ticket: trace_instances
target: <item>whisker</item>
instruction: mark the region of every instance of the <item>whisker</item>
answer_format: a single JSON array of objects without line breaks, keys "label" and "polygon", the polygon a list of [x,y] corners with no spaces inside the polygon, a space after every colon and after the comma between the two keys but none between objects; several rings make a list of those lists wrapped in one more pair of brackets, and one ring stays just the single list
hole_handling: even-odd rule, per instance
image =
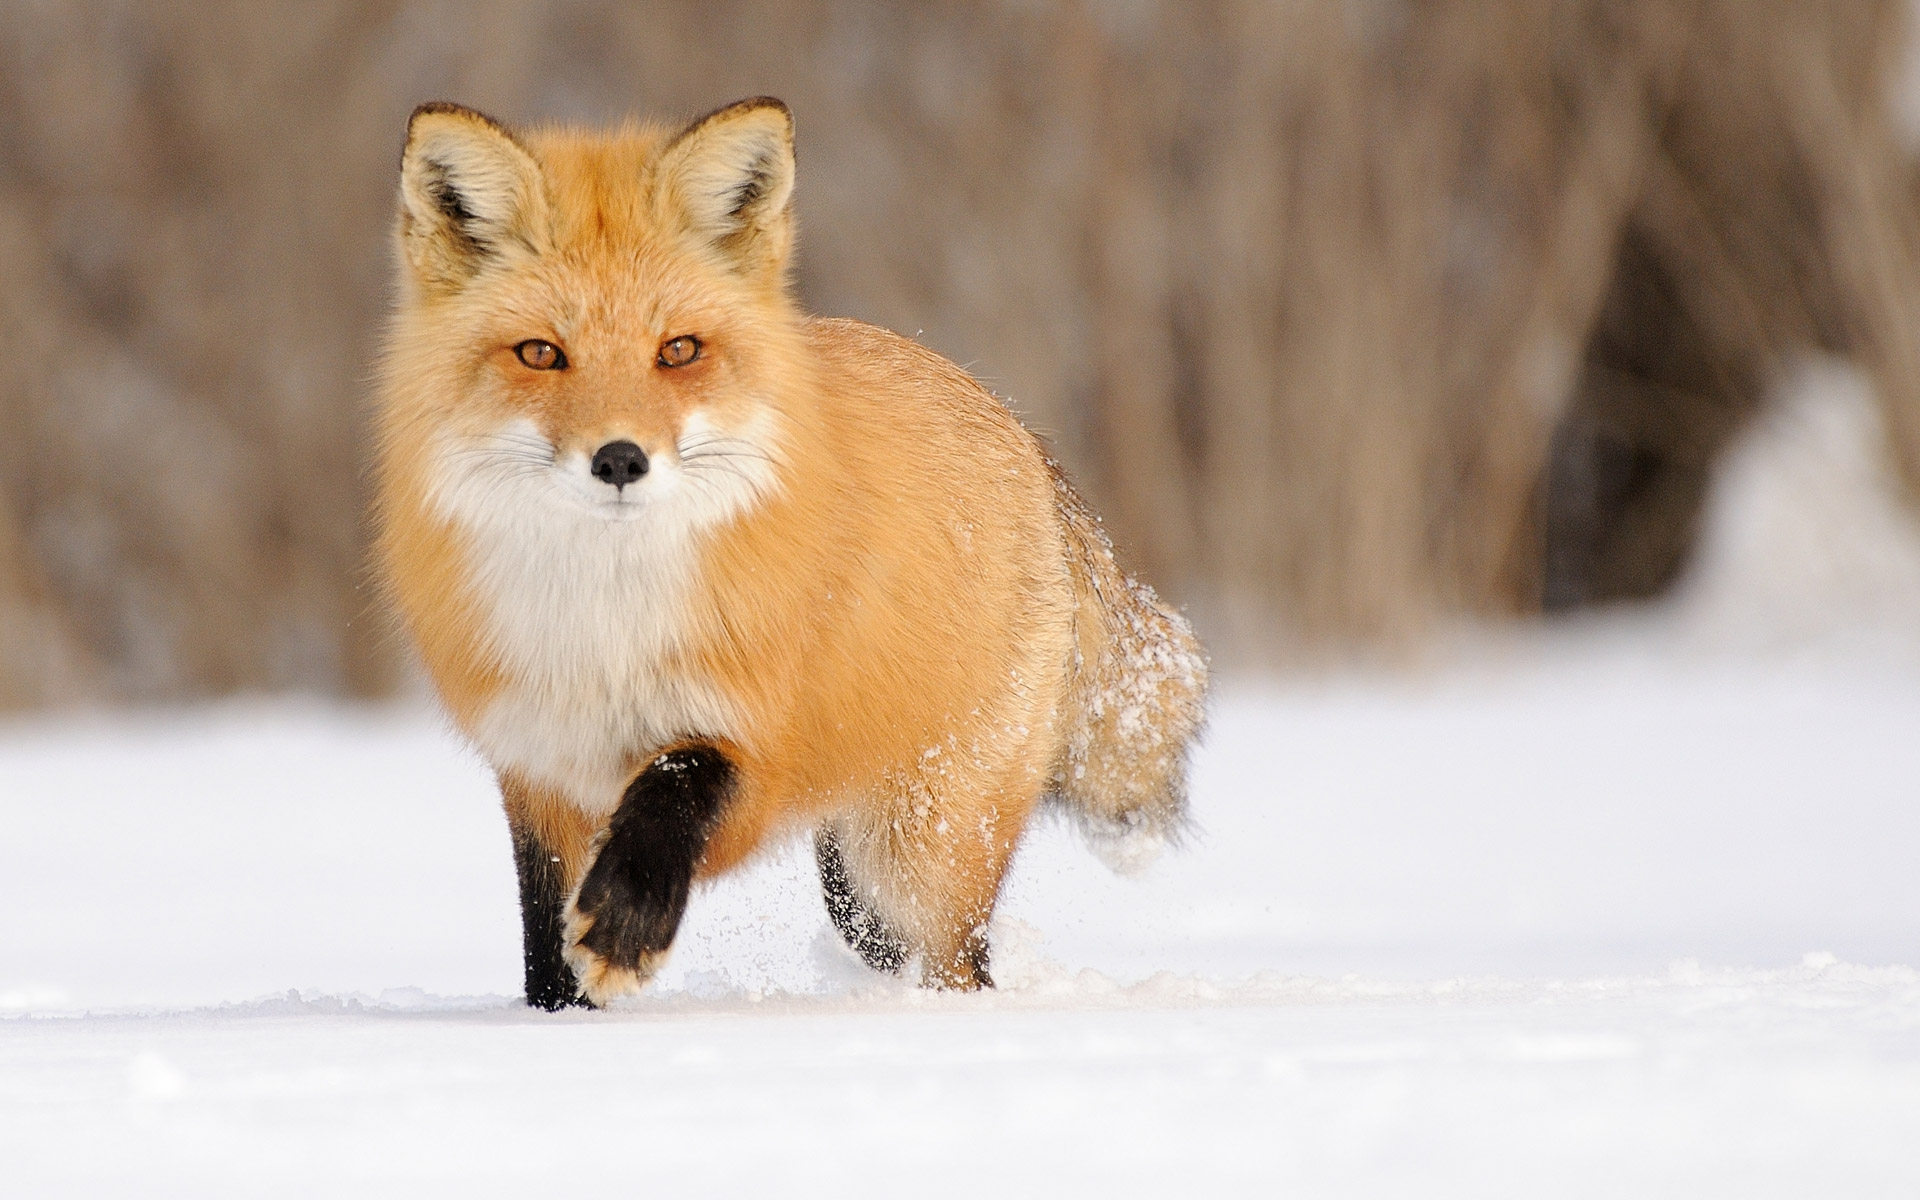
[{"label": "whisker", "polygon": [[753,458],[770,463],[779,463],[779,457],[747,439],[720,434],[703,434],[679,443],[678,448],[683,459],[719,455]]},{"label": "whisker", "polygon": [[707,452],[690,455],[682,455],[681,460],[684,465],[691,466],[723,464],[738,467],[750,462],[759,463],[771,467],[777,467],[781,465],[775,460],[761,456],[749,455],[726,454],[715,452]]}]

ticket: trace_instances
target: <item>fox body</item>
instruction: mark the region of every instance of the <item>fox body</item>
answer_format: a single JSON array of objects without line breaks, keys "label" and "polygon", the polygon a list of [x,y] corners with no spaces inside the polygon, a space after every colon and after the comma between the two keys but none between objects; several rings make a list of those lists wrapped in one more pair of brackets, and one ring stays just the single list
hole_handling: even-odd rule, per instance
[{"label": "fox body", "polygon": [[1098,524],[1032,434],[963,371],[917,344],[863,323],[807,317],[790,297],[792,125],[786,106],[761,98],[726,107],[682,130],[511,132],[469,109],[428,104],[412,116],[400,174],[399,293],[379,376],[376,490],[378,575],[453,718],[496,770],[520,868],[529,1003],[598,1003],[644,984],[669,946],[694,879],[726,871],[774,840],[812,830],[830,915],[867,962],[957,988],[990,983],[984,928],[1017,840],[1043,801],[1062,805],[1102,847],[1129,853],[1175,836],[1184,821],[1186,755],[1202,718],[1205,663],[1186,622],[1118,569]]}]

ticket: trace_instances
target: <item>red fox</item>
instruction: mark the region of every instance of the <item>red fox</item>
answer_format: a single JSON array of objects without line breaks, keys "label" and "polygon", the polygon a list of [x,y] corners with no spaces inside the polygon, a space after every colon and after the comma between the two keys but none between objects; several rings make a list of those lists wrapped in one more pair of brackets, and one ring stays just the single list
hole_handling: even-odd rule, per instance
[{"label": "red fox", "polygon": [[964,371],[914,342],[863,323],[806,316],[791,295],[793,118],[780,101],[760,97],[729,105],[681,129],[513,131],[465,107],[428,103],[412,114],[402,161],[397,246],[399,290],[379,373],[376,477],[377,575],[456,724],[495,768],[513,838],[523,911],[526,1001],[543,1008],[602,1003],[645,984],[670,946],[694,881],[729,870],[765,846],[810,829],[830,919],[865,962],[944,988],[991,986],[985,929],[1016,843],[1043,803],[1064,808],[1099,851],[1152,849],[1184,828],[1187,756],[1203,720],[1206,660],[1186,621],[1118,568],[1099,524],[1033,434]]}]

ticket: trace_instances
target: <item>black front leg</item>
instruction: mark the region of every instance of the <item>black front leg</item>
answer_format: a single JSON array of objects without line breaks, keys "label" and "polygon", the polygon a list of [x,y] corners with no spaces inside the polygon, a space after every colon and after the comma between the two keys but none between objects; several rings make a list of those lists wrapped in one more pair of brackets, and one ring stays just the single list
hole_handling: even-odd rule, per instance
[{"label": "black front leg", "polygon": [[596,1000],[646,979],[670,946],[686,909],[694,873],[736,779],[733,765],[717,748],[694,744],[667,752],[654,759],[629,786],[612,818],[605,841],[582,883],[576,900],[574,953],[588,997]]},{"label": "black front leg", "polygon": [[563,957],[566,892],[562,864],[529,829],[513,828],[515,862],[518,874],[523,925],[523,957],[526,1003],[548,1011],[587,1003],[580,996],[574,973]]}]

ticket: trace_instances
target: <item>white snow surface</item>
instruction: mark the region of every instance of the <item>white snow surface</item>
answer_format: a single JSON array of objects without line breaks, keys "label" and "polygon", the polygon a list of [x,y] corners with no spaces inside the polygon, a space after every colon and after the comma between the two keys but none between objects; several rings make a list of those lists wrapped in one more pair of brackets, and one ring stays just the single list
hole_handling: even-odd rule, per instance
[{"label": "white snow surface", "polygon": [[996,993],[930,994],[866,972],[830,933],[804,847],[792,846],[697,894],[669,966],[647,993],[605,1012],[535,1013],[518,1004],[518,924],[508,840],[486,770],[427,711],[266,701],[177,712],[22,720],[0,727],[0,1195],[517,1195],[588,1188],[663,1195],[1915,1196],[1920,1185],[1920,533],[1883,478],[1868,399],[1850,375],[1819,367],[1755,433],[1721,480],[1701,569],[1669,606],[1528,634],[1464,634],[1421,670],[1228,685],[1195,766],[1195,833],[1140,877],[1109,875],[1061,823],[1040,827],[1021,852],[993,931]]}]

